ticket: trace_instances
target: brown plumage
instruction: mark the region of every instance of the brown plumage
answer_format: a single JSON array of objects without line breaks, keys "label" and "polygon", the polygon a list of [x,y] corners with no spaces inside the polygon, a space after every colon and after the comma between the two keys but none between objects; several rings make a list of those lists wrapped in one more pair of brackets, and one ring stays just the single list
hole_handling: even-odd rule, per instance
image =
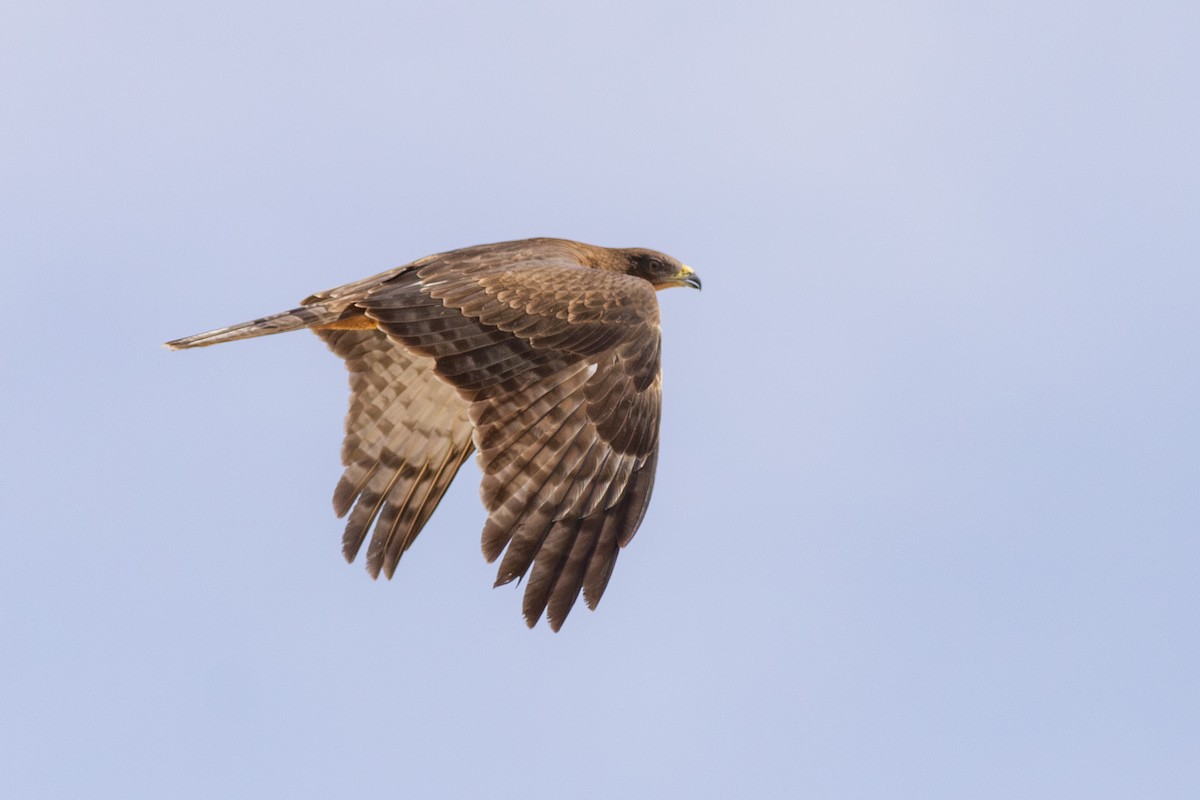
[{"label": "brown plumage", "polygon": [[490,562],[501,556],[497,586],[529,575],[522,610],[531,628],[544,612],[557,631],[581,592],[594,609],[609,580],[619,551],[636,533],[650,500],[657,457],[661,393],[659,312],[654,290],[679,285],[701,287],[693,271],[668,256],[650,250],[605,248],[559,239],[535,239],[471,247],[431,256],[375,276],[311,296],[292,311],[167,343],[175,350],[310,327],[347,363],[352,391],[341,458],[346,468],[334,494],[335,512],[348,518],[343,540],[343,554],[352,561],[370,532],[367,571],[389,577],[440,501],[460,466],[475,449],[483,472],[481,495],[489,516],[483,531],[483,552]]}]

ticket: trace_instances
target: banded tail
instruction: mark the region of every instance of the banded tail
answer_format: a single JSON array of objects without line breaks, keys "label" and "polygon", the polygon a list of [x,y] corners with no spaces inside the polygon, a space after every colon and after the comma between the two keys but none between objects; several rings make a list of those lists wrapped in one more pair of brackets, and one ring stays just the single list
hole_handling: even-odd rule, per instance
[{"label": "banded tail", "polygon": [[235,325],[214,330],[167,342],[165,346],[174,350],[202,347],[232,341],[315,327],[340,327],[347,326],[342,317],[348,304],[344,302],[328,302],[302,307]]}]

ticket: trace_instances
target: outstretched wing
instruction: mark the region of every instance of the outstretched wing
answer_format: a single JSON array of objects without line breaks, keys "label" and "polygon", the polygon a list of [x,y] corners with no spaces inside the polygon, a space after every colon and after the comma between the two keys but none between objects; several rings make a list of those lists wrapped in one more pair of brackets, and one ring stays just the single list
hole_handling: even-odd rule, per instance
[{"label": "outstretched wing", "polygon": [[337,516],[349,515],[343,539],[343,553],[349,562],[355,558],[369,531],[374,529],[366,558],[368,572],[376,578],[381,570],[391,579],[400,559],[434,511],[457,472],[474,448],[467,404],[453,387],[435,375],[433,360],[410,351],[378,330],[316,330],[317,334],[344,360],[350,375],[351,397],[341,458],[346,469],[335,490],[333,502]]},{"label": "outstretched wing", "polygon": [[455,386],[467,401],[483,472],[482,497],[490,515],[483,532],[483,553],[492,561],[504,551],[496,584],[508,583],[531,571],[522,609],[530,627],[545,611],[555,631],[561,626],[582,589],[587,604],[594,609],[608,582],[619,551],[635,534],[650,499],[656,462],[661,398],[659,314],[653,288],[647,281],[620,273],[582,267],[567,254],[514,265],[512,252],[475,251],[468,259],[449,254],[387,280],[357,303],[389,336],[433,360],[437,373]]}]

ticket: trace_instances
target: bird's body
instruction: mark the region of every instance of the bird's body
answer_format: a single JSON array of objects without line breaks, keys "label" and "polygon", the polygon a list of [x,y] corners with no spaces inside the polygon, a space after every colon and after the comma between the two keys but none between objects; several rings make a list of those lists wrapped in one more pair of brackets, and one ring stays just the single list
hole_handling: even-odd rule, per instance
[{"label": "bird's body", "polygon": [[530,574],[522,609],[531,627],[544,612],[557,631],[581,591],[593,609],[606,587],[618,552],[635,534],[649,502],[657,457],[661,393],[659,313],[654,289],[677,285],[700,286],[692,270],[663,254],[641,249],[609,249],[560,239],[535,239],[466,248],[434,256],[309,297],[291,311],[167,343],[173,349],[191,348],[303,328],[311,328],[347,363],[352,391],[342,455],[346,470],[333,495],[337,515],[349,514],[342,551],[351,561],[371,531],[367,569],[390,577],[467,457],[477,449],[483,474],[481,496],[490,516],[483,530],[483,551],[490,562],[503,554],[496,585]]}]

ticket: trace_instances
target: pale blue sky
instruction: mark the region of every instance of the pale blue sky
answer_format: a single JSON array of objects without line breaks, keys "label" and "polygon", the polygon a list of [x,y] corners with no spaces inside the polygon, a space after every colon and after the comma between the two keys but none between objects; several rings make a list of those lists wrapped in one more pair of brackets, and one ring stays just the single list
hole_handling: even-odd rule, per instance
[{"label": "pale blue sky", "polygon": [[[1200,7],[1193,2],[446,3],[48,3],[0,10],[0,251],[5,329],[0,591],[0,793],[16,797],[429,797],[1196,798],[1200,791]],[[294,334],[175,354],[160,342],[283,309],[309,294],[442,249],[539,234],[662,249],[696,267],[706,290],[663,293],[665,413],[655,500],[596,614],[578,608],[559,635],[522,625],[519,590],[490,588],[494,570],[479,554],[478,470],[467,467],[390,584],[340,560],[341,525],[330,511],[347,390],[342,365],[311,335]]]}]

